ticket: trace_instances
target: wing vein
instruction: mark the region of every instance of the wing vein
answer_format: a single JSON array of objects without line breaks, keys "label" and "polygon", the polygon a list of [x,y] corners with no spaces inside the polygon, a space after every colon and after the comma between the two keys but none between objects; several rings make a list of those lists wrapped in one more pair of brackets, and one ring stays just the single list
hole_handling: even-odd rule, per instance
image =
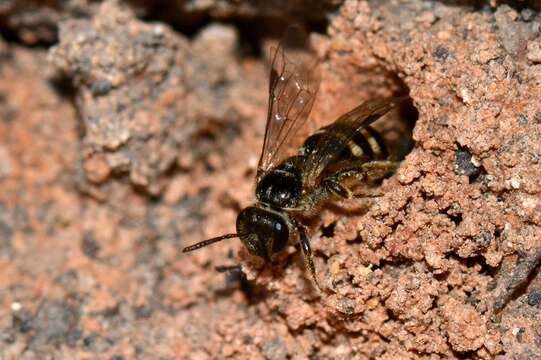
[{"label": "wing vein", "polygon": [[[300,49],[305,50],[307,45],[306,35],[299,26],[291,26],[278,45],[273,51],[269,87],[269,101],[263,146],[258,165],[256,182],[269,170],[287,157],[294,154],[300,144],[295,144],[299,139],[299,131],[308,119],[319,85],[319,77],[316,78],[317,70],[313,52],[299,51]],[[289,42],[295,39],[296,43]],[[298,40],[302,40],[299,44]]]}]

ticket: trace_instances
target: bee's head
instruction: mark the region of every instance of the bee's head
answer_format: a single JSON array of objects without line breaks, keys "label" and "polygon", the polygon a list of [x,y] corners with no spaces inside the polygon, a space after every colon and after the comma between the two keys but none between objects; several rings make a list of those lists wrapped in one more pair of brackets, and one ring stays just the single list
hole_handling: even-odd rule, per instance
[{"label": "bee's head", "polygon": [[238,237],[251,254],[269,260],[271,259],[272,255],[284,249],[287,244],[293,226],[292,222],[287,215],[270,209],[255,205],[246,208],[239,213],[236,223],[237,234],[227,234],[217,237],[205,240],[184,248],[182,252],[190,252],[226,239]]},{"label": "bee's head", "polygon": [[287,244],[290,234],[291,222],[286,214],[279,213],[265,208],[254,206],[250,206],[241,211],[238,216],[236,221],[237,235],[251,254],[257,256],[270,260],[272,255],[284,249]]}]

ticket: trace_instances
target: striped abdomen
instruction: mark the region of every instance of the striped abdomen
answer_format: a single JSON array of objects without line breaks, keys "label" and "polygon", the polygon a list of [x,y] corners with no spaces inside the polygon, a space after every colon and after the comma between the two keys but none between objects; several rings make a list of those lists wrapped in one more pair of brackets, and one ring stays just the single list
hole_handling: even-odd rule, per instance
[{"label": "striped abdomen", "polygon": [[[299,150],[299,155],[306,156],[318,148],[327,148],[334,147],[340,150],[333,162],[336,163],[346,161],[356,161],[360,160],[369,161],[386,159],[389,154],[382,137],[376,130],[369,126],[363,128],[359,130],[352,128],[348,126],[335,123],[329,126],[319,129],[312,135],[306,139],[303,145]],[[346,146],[343,145],[345,141]]]}]

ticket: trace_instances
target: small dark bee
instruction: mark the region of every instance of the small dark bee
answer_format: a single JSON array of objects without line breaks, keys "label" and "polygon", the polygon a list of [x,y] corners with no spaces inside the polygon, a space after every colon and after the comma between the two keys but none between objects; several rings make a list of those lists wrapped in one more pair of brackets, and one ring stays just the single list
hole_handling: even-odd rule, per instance
[{"label": "small dark bee", "polygon": [[[206,240],[185,248],[183,252],[192,251],[225,239],[238,237],[250,253],[270,261],[273,255],[283,250],[290,241],[298,241],[306,263],[316,286],[320,289],[316,275],[307,231],[306,220],[316,215],[326,201],[364,197],[352,190],[359,185],[368,185],[391,175],[397,167],[397,162],[391,160],[383,139],[370,125],[397,106],[404,99],[394,98],[366,102],[340,117],[333,123],[318,130],[304,140],[300,147],[294,145],[309,116],[319,85],[319,79],[315,64],[310,58],[295,62],[290,59],[298,55],[298,43],[307,43],[300,27],[290,27],[273,53],[270,77],[268,115],[262,152],[259,161],[256,178],[255,203],[239,213],[236,222],[237,232]],[[291,148],[298,150],[291,155]]]}]

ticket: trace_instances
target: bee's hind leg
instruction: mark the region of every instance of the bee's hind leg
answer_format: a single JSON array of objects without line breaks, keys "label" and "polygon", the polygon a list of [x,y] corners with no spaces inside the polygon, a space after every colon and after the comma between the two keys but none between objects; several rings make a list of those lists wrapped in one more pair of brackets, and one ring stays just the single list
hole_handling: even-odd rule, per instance
[{"label": "bee's hind leg", "polygon": [[329,192],[337,195],[345,199],[357,198],[376,197],[382,196],[382,193],[366,192],[354,192],[345,184],[348,182],[353,182],[352,186],[364,182],[372,182],[380,180],[390,175],[395,171],[399,164],[398,162],[383,160],[374,160],[376,161],[365,162],[356,167],[345,166],[346,170],[340,171],[323,181],[323,184]]},{"label": "bee's hind leg", "polygon": [[360,169],[363,173],[365,175],[365,179],[369,181],[375,181],[380,180],[390,175],[395,172],[399,165],[399,163],[397,162],[386,160],[375,160],[366,163],[362,165]]},{"label": "bee's hind leg", "polygon": [[370,198],[376,198],[381,197],[385,194],[382,192],[371,191],[369,192],[362,191],[358,191],[354,193],[353,194],[353,198],[357,199]]},{"label": "bee's hind leg", "polygon": [[354,192],[341,184],[335,181],[331,180],[326,180],[324,185],[327,189],[327,191],[339,196],[344,199],[361,198],[373,198],[380,197],[384,195],[382,192],[369,191],[356,191]]}]

